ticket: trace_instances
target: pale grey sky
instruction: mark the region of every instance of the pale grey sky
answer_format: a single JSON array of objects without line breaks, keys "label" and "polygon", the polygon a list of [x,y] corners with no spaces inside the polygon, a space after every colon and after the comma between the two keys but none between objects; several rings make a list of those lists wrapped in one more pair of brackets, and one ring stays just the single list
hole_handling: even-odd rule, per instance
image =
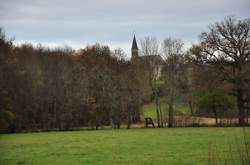
[{"label": "pale grey sky", "polygon": [[112,49],[120,47],[130,55],[130,50],[133,34],[136,34],[138,42],[146,36],[155,36],[160,40],[169,36],[182,39],[187,46],[198,41],[198,36],[201,32],[206,30],[208,25],[217,21],[221,21],[226,16],[235,16],[240,19],[246,18],[250,18],[250,0],[38,0],[0,0],[0,25],[4,30],[8,37],[15,37],[17,43],[21,43],[26,41],[34,43],[41,43],[48,46],[69,45],[76,49],[85,47],[88,44],[98,43],[109,45]]}]

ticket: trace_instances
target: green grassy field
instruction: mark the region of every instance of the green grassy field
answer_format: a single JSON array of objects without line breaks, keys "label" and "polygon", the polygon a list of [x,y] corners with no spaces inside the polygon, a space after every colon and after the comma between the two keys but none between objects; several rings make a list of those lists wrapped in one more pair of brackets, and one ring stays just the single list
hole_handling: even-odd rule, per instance
[{"label": "green grassy field", "polygon": [[212,151],[223,160],[230,160],[230,164],[237,164],[238,155],[237,151],[241,146],[242,132],[242,128],[174,128],[172,129],[165,128],[161,129],[151,129],[111,130],[89,131],[59,132],[34,133],[16,134],[8,134],[0,135],[0,165],[22,164],[45,165],[75,165],[86,164],[97,165],[101,164],[108,165],[116,164],[131,165],[147,165],[186,164],[195,165],[208,163],[208,153]]}]

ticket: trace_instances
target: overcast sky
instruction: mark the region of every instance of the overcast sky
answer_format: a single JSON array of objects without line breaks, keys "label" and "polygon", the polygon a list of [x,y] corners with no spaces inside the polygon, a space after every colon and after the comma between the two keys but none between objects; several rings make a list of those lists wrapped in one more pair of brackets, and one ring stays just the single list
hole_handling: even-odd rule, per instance
[{"label": "overcast sky", "polygon": [[206,30],[208,25],[217,21],[223,20],[224,16],[235,16],[241,19],[250,17],[250,0],[38,0],[0,0],[0,27],[2,27],[8,37],[15,37],[17,43],[21,43],[26,41],[34,43],[41,43],[48,46],[69,45],[76,49],[83,48],[88,44],[98,43],[109,45],[112,49],[120,47],[130,55],[130,51],[133,34],[135,32],[138,42],[146,36],[155,36],[160,40],[169,36],[181,39],[186,43],[186,47],[198,41],[198,36],[201,32]]}]

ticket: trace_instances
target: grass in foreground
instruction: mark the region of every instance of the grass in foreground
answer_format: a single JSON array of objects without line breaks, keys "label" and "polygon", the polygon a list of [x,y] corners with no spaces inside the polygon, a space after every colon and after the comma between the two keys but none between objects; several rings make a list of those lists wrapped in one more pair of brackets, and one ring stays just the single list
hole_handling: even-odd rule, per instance
[{"label": "grass in foreground", "polygon": [[210,151],[214,149],[218,152],[221,159],[232,159],[231,163],[234,164],[238,162],[237,149],[230,147],[233,144],[237,144],[237,148],[241,147],[242,143],[238,143],[242,136],[242,128],[174,128],[172,129],[142,129],[120,130],[87,131],[65,132],[30,133],[22,134],[10,134],[0,135],[0,165],[24,164],[45,165],[43,164],[66,165],[90,164],[93,165],[104,164],[109,165],[113,164],[134,165],[150,165],[154,164],[158,165],[173,164],[207,164]]}]

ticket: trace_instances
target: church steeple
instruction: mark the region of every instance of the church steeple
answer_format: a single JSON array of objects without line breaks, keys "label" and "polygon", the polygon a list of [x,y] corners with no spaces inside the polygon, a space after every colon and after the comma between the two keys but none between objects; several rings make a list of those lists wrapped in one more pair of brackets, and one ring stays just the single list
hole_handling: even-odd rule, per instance
[{"label": "church steeple", "polygon": [[138,48],[135,35],[134,35],[131,49],[131,58],[139,57],[138,56]]}]

